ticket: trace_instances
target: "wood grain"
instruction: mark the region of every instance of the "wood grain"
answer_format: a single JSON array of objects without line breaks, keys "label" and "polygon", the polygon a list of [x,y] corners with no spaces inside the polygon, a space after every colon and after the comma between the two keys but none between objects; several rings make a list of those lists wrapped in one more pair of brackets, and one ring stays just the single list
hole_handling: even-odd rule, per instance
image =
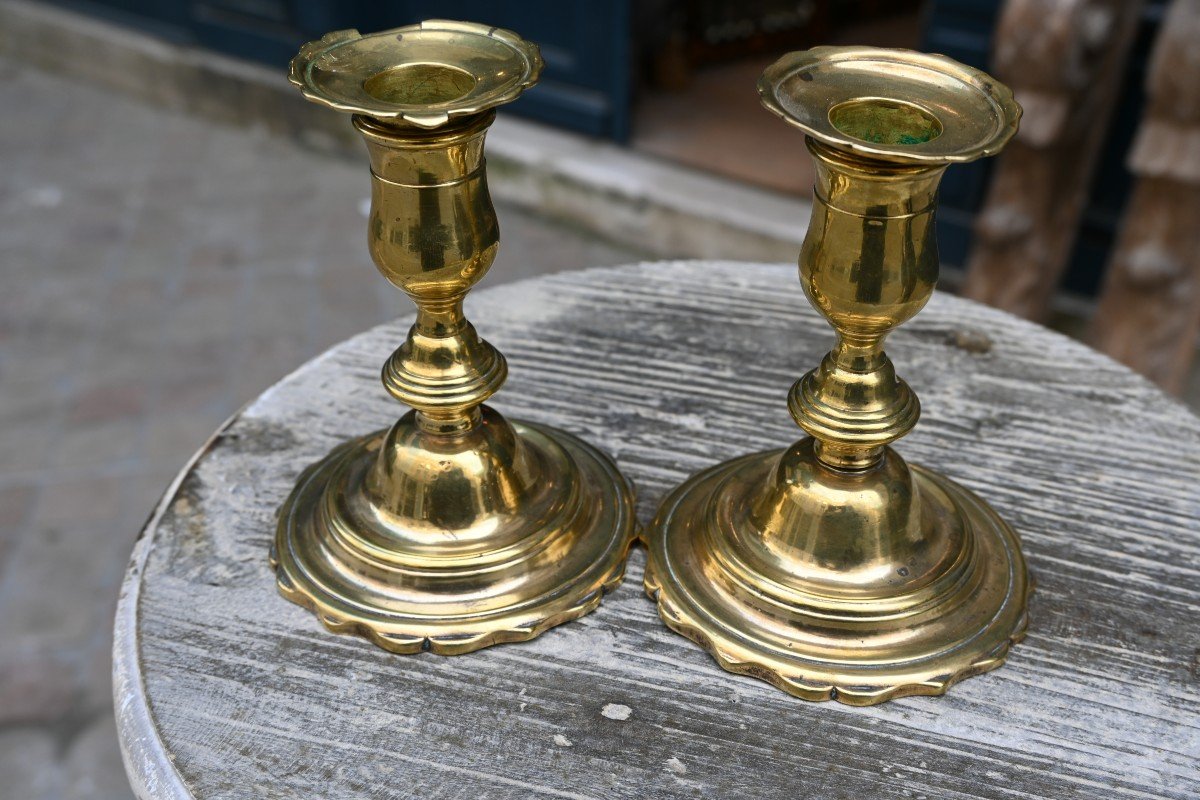
[{"label": "wood grain", "polygon": [[[1029,637],[997,672],[967,680],[943,698],[908,698],[870,709],[802,702],[757,681],[724,673],[702,650],[664,628],[640,586],[644,554],[635,549],[627,581],[593,614],[529,642],[456,657],[390,655],[358,639],[329,635],[308,613],[277,596],[266,558],[276,511],[301,469],[344,438],[387,425],[400,412],[378,385],[379,368],[408,320],[374,329],[325,353],[261,396],[219,433],[166,498],[139,543],[118,614],[116,660],[119,724],[132,780],[141,797],[170,798],[618,798],[767,797],[842,798],[1195,798],[1200,790],[1200,420],[1122,366],[1059,335],[967,301],[937,294],[926,311],[891,337],[890,354],[921,398],[926,418],[898,447],[906,458],[946,472],[982,495],[1018,529],[1037,582]],[[668,487],[717,459],[787,444],[799,436],[784,407],[787,388],[832,344],[830,329],[806,306],[792,266],[683,261],[568,273],[479,292],[467,301],[474,321],[510,359],[511,379],[494,404],[506,413],[560,426],[608,450],[637,486],[643,522]]]}]

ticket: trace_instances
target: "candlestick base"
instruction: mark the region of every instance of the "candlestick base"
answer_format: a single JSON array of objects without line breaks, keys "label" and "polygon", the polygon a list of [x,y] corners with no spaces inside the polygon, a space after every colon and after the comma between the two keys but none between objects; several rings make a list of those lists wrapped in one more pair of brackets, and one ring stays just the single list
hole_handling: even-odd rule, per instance
[{"label": "candlestick base", "polygon": [[816,457],[810,437],[790,449],[749,455],[716,466],[691,478],[666,498],[648,535],[649,556],[645,586],[668,626],[705,647],[725,670],[755,676],[803,699],[870,705],[906,695],[940,695],[957,680],[1001,666],[1011,644],[1024,637],[1030,581],[1015,533],[978,496],[937,473],[907,464],[889,447],[877,467],[860,472],[826,468]]},{"label": "candlestick base", "polygon": [[391,428],[344,444],[305,472],[281,512],[272,557],[281,594],[314,612],[331,632],[359,634],[388,650],[405,654],[426,650],[445,655],[465,653],[497,643],[528,640],[554,626],[589,613],[621,579],[634,528],[632,492],[611,461],[594,448],[566,432],[526,422],[510,422],[483,405],[479,424],[456,436],[425,431],[414,411]]}]

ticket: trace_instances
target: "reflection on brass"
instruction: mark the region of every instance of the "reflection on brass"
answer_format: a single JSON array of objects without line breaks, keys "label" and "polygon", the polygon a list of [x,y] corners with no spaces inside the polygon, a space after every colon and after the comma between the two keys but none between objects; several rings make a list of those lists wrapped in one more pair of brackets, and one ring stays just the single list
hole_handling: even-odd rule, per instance
[{"label": "reflection on brass", "polygon": [[483,154],[484,137],[499,105],[511,101],[536,82],[543,64],[537,48],[508,31],[468,23],[433,21],[366,36],[342,30],[304,46],[292,63],[290,78],[310,100],[354,115],[353,124],[366,141],[371,167],[370,253],[383,275],[417,303],[417,322],[382,371],[389,394],[414,409],[390,428],[342,445],[303,474],[281,513],[273,554],[279,588],[286,597],[312,610],[334,632],[358,633],[390,651],[458,654],[497,643],[530,639],[548,628],[588,613],[621,578],[634,527],[631,490],[608,458],[576,437],[543,425],[508,420],[482,403],[499,389],[507,375],[505,359],[463,316],[463,298],[494,261],[499,239],[496,215],[488,193]]},{"label": "reflection on brass", "polygon": [[944,57],[897,50],[823,47],[787,55],[766,70],[758,85],[764,106],[804,132],[817,172],[813,214],[799,260],[805,295],[836,331],[837,343],[820,365],[793,385],[789,398],[790,413],[808,436],[786,450],[745,455],[695,475],[666,498],[650,531],[646,586],[668,626],[708,648],[723,668],[763,679],[801,698],[868,705],[908,694],[941,694],[955,681],[999,666],[1025,631],[1029,579],[1016,534],[979,497],[942,475],[906,462],[889,446],[916,425],[919,401],[881,349],[886,334],[918,313],[930,297],[939,273],[933,222],[937,187],[946,166],[996,153],[1016,130],[1020,110],[1008,89],[988,76]]}]

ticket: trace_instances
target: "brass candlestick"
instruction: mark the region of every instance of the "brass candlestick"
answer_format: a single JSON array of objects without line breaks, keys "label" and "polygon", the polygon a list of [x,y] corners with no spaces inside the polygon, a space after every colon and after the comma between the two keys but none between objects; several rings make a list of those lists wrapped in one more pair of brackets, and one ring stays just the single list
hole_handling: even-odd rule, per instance
[{"label": "brass candlestick", "polygon": [[313,611],[334,632],[360,633],[390,651],[458,654],[501,642],[524,640],[594,609],[603,593],[620,582],[633,529],[631,490],[609,459],[571,434],[528,422],[508,421],[482,403],[499,389],[506,377],[506,361],[463,317],[463,298],[494,261],[499,239],[496,216],[487,189],[482,143],[497,106],[511,101],[536,82],[543,63],[536,46],[507,31],[469,23],[433,21],[366,36],[342,30],[304,46],[291,65],[290,79],[312,101],[354,115],[353,124],[366,141],[371,163],[370,251],[381,273],[417,303],[417,318],[406,340],[383,367],[386,391],[414,409],[390,428],[347,443],[307,470],[282,509],[272,556],[282,594]]},{"label": "brass candlestick", "polygon": [[889,332],[916,314],[930,298],[939,272],[933,223],[937,185],[947,165],[995,154],[1016,131],[1020,110],[1008,89],[982,73],[944,57],[897,50],[822,47],[787,55],[766,70],[758,84],[764,106],[803,131],[817,168],[814,209],[799,261],[805,295],[835,329],[838,343],[818,367],[792,386],[788,409],[808,436],[787,450],[742,456],[693,476],[665,500],[648,535],[647,587],[668,626],[706,647],[726,670],[757,676],[801,698],[866,705],[909,694],[941,694],[956,680],[999,666],[1025,629],[1029,580],[1017,536],[979,497],[935,472],[907,463],[888,445],[912,429],[920,413],[916,397],[895,372],[881,345]]}]

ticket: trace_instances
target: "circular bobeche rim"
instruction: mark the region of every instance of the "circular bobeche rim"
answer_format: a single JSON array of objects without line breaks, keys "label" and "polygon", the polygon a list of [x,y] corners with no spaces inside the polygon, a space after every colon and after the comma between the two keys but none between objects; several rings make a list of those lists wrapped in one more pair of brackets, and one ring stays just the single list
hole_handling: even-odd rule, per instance
[{"label": "circular bobeche rim", "polygon": [[[537,83],[544,64],[537,45],[508,30],[475,23],[446,20],[429,20],[419,23],[364,35],[353,29],[336,31],[303,45],[290,64],[289,81],[298,87],[307,99],[339,111],[359,114],[379,120],[408,123],[423,128],[435,128],[445,124],[452,118],[473,115],[515,100],[524,90]],[[475,36],[505,45],[509,52],[503,63],[504,68],[487,75],[474,74],[476,85],[461,97],[445,102],[422,104],[400,104],[377,99],[365,90],[349,93],[336,91],[314,74],[314,67],[336,50],[361,47],[362,43],[383,38],[394,38],[399,51],[407,37],[430,37],[448,34]],[[372,70],[370,75],[365,72],[357,82],[358,87],[379,70]]]},{"label": "circular bobeche rim", "polygon": [[[1017,131],[1022,110],[1009,88],[986,73],[945,56],[904,49],[857,46],[820,46],[808,50],[791,52],[781,57],[765,70],[757,83],[762,104],[770,111],[818,141],[842,151],[849,151],[890,161],[913,164],[942,164],[966,162],[996,154]],[[786,93],[784,87],[812,85],[812,79],[790,80],[797,76],[833,64],[856,61],[915,66],[955,80],[987,102],[994,110],[994,123],[988,135],[970,143],[947,148],[947,139],[940,136],[922,143],[895,145],[870,142],[844,133],[834,126],[829,117],[830,107],[814,104],[809,115],[797,116],[781,99],[788,95],[795,106],[796,92]],[[843,102],[873,95],[895,96],[905,78],[880,73],[876,87],[839,99]]]}]

